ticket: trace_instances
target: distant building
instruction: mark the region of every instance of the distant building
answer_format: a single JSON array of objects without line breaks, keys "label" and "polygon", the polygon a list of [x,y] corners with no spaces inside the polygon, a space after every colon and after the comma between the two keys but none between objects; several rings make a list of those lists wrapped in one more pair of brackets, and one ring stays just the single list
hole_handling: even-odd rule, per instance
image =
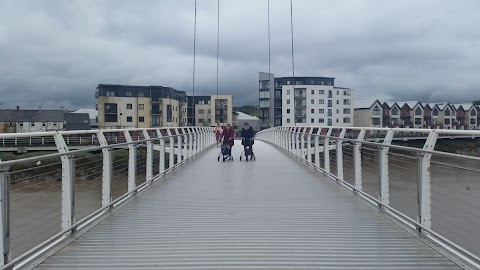
[{"label": "distant building", "polygon": [[236,112],[237,116],[236,123],[235,127],[236,125],[240,131],[243,127],[245,122],[248,122],[249,124],[256,132],[260,130],[260,119],[257,117],[253,116],[240,112]]},{"label": "distant building", "polygon": [[90,130],[90,122],[88,114],[82,114],[72,115],[71,113],[67,113],[61,110],[21,110],[18,106],[16,110],[0,110],[0,133],[16,133],[39,132],[66,130]]},{"label": "distant building", "polygon": [[360,127],[392,127],[405,128],[460,129],[479,129],[480,123],[480,108],[472,103],[456,104],[451,104],[447,102],[429,103],[423,103],[419,101],[395,102],[381,102],[377,100],[372,100],[368,101],[359,101],[355,102],[355,110],[354,125]]},{"label": "distant building", "polygon": [[92,129],[98,129],[98,111],[95,109],[80,109],[78,110],[73,112],[76,113],[87,113],[89,116],[90,121],[90,125]]},{"label": "distant building", "polygon": [[100,84],[97,88],[96,96],[97,98],[98,120],[99,127],[103,129],[122,128],[174,127],[185,126],[187,122],[187,109],[186,105],[187,99],[186,93],[169,87],[157,86],[138,86],[122,85]]},{"label": "distant building", "polygon": [[214,126],[219,122],[223,127],[228,123],[233,124],[233,100],[232,95],[212,95],[208,96],[188,96],[188,126]]},{"label": "distant building", "polygon": [[334,86],[334,78],[326,77],[288,77],[274,78],[273,74],[260,72],[259,77],[259,93],[260,121],[261,128],[265,128],[275,126],[306,126],[311,125],[348,127],[353,125],[353,104],[352,97],[353,89]]}]

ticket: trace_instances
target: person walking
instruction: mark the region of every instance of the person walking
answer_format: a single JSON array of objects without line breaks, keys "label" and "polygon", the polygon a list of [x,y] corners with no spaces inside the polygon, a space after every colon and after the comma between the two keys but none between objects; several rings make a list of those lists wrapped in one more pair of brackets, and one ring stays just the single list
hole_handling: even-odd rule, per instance
[{"label": "person walking", "polygon": [[213,132],[215,133],[216,141],[217,142],[216,146],[218,147],[222,146],[219,144],[221,143],[221,139],[222,129],[219,122],[218,124],[217,122],[217,124]]},{"label": "person walking", "polygon": [[[244,126],[241,131],[242,143],[242,144],[244,147],[244,149],[247,162],[248,160],[248,155],[253,156],[253,147],[252,149],[253,144],[254,132],[253,128],[251,126],[250,127],[248,122],[246,122],[245,121]],[[249,151],[247,151],[247,147],[250,147]]]},{"label": "person walking", "polygon": [[229,156],[232,156],[232,148],[234,144],[234,133],[233,129],[230,124],[227,124],[225,129],[223,130],[221,134],[221,138],[223,138],[223,143],[224,145],[228,145],[230,146],[229,151]]}]

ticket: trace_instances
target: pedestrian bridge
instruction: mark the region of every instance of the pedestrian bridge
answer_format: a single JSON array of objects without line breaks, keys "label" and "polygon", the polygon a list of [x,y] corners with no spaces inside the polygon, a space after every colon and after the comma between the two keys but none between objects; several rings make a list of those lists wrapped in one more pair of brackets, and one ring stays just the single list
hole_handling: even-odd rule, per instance
[{"label": "pedestrian bridge", "polygon": [[[434,150],[437,137],[444,135],[479,136],[478,131],[420,130],[427,138],[424,148],[412,148],[390,144],[400,129],[377,129],[385,135],[378,143],[363,139],[374,129],[319,127],[276,128],[258,132],[254,149],[256,161],[239,161],[243,148],[237,140],[233,149],[234,161],[217,162],[218,153],[211,128],[189,128],[171,129],[118,130],[82,132],[97,135],[98,146],[88,149],[70,150],[65,143],[65,137],[79,135],[74,132],[61,132],[29,134],[4,134],[0,137],[53,137],[59,152],[6,160],[0,163],[2,217],[2,269],[321,269],[480,269],[480,212],[480,185],[478,181],[479,158]],[[106,138],[112,134],[123,135],[121,141],[111,144]],[[141,136],[133,141],[131,134],[139,131]]]}]

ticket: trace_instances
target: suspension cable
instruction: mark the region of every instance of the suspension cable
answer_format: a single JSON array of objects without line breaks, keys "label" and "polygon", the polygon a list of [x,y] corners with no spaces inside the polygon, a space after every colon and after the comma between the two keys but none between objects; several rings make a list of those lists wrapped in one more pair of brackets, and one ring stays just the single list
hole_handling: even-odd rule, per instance
[{"label": "suspension cable", "polygon": [[[295,96],[295,71],[294,52],[294,41],[293,22],[293,0],[290,0],[291,26],[291,49],[292,67],[292,72],[293,78],[292,76],[293,82],[293,92]],[[294,124],[296,127],[296,118],[294,113]]]},{"label": "suspension cable", "polygon": [[218,101],[219,89],[219,43],[220,25],[220,8],[219,1],[221,0],[217,0],[217,53],[216,72],[216,85],[217,95],[217,99]]},{"label": "suspension cable", "polygon": [[271,67],[271,42],[270,25],[270,0],[268,0],[267,3],[267,11],[268,29],[268,69],[269,77],[270,79]]},{"label": "suspension cable", "polygon": [[[195,79],[196,59],[196,34],[197,14],[197,0],[195,0],[195,5],[194,3],[195,8],[194,13],[194,31],[193,50],[193,72],[192,89],[193,93],[192,98],[192,106],[193,112],[191,113],[195,116]],[[194,126],[196,125],[195,121],[195,117],[193,117],[193,121],[192,125]],[[188,109],[187,111],[187,116],[188,114]],[[188,103],[188,99],[187,102]],[[188,108],[188,104],[187,105]]]}]

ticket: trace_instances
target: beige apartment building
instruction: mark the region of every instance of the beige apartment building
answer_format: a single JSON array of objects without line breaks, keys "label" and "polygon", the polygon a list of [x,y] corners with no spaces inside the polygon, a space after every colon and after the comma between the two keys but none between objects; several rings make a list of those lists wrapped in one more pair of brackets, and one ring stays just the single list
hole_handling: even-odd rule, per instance
[{"label": "beige apartment building", "polygon": [[223,127],[228,123],[233,124],[233,99],[232,95],[211,95],[209,96],[188,96],[188,124],[198,126],[214,126],[219,122]]}]

